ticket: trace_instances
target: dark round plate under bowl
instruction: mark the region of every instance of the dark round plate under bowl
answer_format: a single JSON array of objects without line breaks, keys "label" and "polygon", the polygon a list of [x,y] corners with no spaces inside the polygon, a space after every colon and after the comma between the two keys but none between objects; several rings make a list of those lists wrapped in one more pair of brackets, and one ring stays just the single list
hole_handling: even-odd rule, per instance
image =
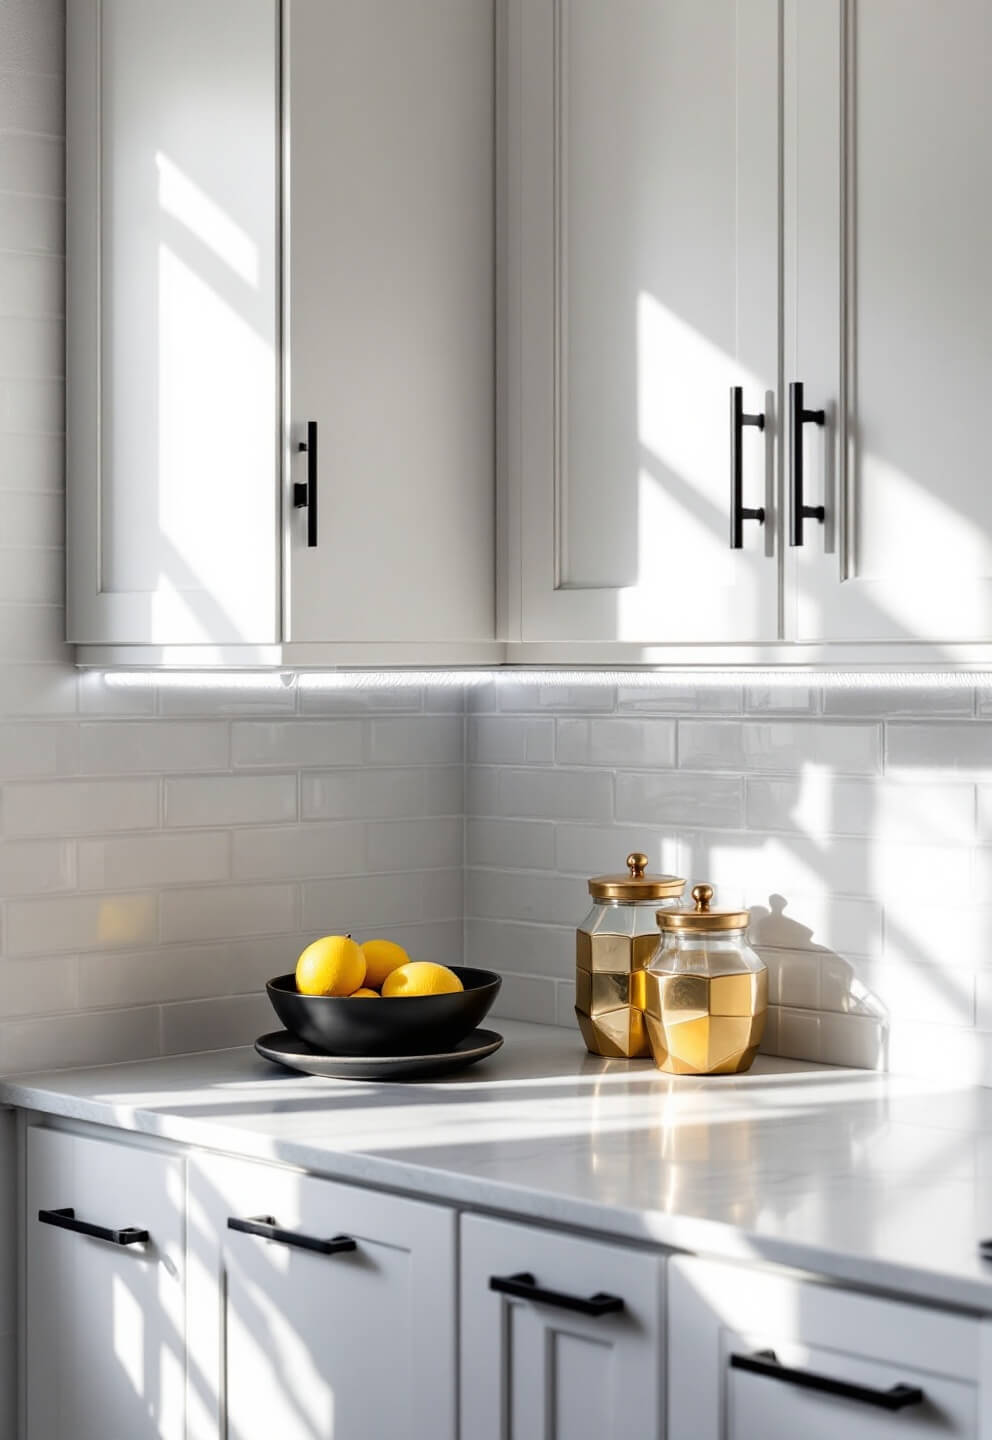
[{"label": "dark round plate under bowl", "polygon": [[290,1032],[324,1055],[364,1057],[438,1054],[449,1052],[482,1023],[498,992],[502,981],[495,972],[467,967],[450,966],[463,983],[464,991],[434,996],[353,999],[349,997],[304,996],[298,992],[293,972],[268,981],[267,992],[281,1024]]},{"label": "dark round plate under bowl", "polygon": [[385,1081],[433,1078],[454,1072],[484,1059],[498,1050],[503,1044],[503,1037],[496,1032],[479,1029],[463,1039],[449,1051],[435,1054],[360,1057],[328,1055],[302,1042],[285,1030],[266,1034],[256,1040],[255,1049],[264,1058],[288,1069],[326,1078]]}]

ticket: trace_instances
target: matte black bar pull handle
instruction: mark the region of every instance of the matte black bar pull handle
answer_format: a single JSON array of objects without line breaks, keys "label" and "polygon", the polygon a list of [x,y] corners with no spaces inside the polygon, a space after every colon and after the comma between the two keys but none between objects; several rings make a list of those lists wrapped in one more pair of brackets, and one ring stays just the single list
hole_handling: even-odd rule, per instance
[{"label": "matte black bar pull handle", "polygon": [[295,482],[293,489],[293,500],[294,508],[307,508],[307,547],[316,547],[318,543],[318,454],[317,421],[308,421],[307,426],[307,440],[299,442],[298,451],[307,453],[307,482]]},{"label": "matte black bar pull handle", "polygon": [[74,1209],[69,1207],[52,1210],[40,1210],[38,1214],[38,1222],[120,1246],[127,1246],[146,1243],[151,1239],[148,1230],[133,1227],[126,1227],[122,1229],[112,1229],[76,1219]]},{"label": "matte black bar pull handle", "polygon": [[925,1402],[925,1393],[918,1387],[900,1383],[886,1390],[836,1379],[805,1370],[782,1365],[772,1349],[749,1355],[731,1354],[729,1363],[732,1368],[756,1374],[797,1387],[816,1391],[859,1402],[889,1411],[897,1411]]},{"label": "matte black bar pull handle", "polygon": [[355,1239],[342,1235],[327,1239],[312,1237],[301,1233],[280,1228],[272,1216],[259,1216],[246,1219],[228,1217],[227,1227],[234,1231],[256,1236],[295,1248],[326,1255],[356,1251],[358,1247]]},{"label": "matte black bar pull handle", "polygon": [[822,427],[825,423],[825,411],[804,409],[804,386],[802,382],[791,382],[789,388],[790,423],[789,428],[789,459],[791,483],[790,544],[793,548],[804,544],[804,519],[814,519],[823,524],[825,518],[825,506],[807,506],[804,501],[803,426],[809,422]]},{"label": "matte black bar pull handle", "polygon": [[763,524],[765,520],[765,507],[749,508],[743,505],[742,431],[744,426],[753,426],[762,432],[765,427],[765,413],[751,414],[745,413],[743,407],[743,389],[739,386],[731,386],[730,392],[731,436],[731,493],[730,516],[730,549],[739,549],[743,548],[743,524],[746,519]]},{"label": "matte black bar pull handle", "polygon": [[575,1296],[539,1287],[532,1273],[522,1272],[509,1277],[491,1276],[489,1282],[489,1290],[523,1299],[595,1317],[622,1312],[625,1308],[623,1298],[600,1292],[588,1298]]}]

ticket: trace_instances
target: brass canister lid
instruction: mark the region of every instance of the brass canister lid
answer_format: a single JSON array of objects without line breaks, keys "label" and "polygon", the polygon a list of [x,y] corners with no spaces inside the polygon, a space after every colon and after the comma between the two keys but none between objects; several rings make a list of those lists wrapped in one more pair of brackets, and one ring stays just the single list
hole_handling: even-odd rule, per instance
[{"label": "brass canister lid", "polygon": [[596,899],[611,899],[631,902],[678,898],[683,894],[686,882],[683,878],[665,875],[650,875],[645,873],[649,858],[641,852],[632,852],[627,858],[628,873],[593,877],[588,882],[589,893]]},{"label": "brass canister lid", "polygon": [[696,906],[692,911],[659,909],[656,917],[660,928],[664,931],[678,931],[698,933],[745,928],[749,924],[750,910],[710,910],[710,904],[714,893],[713,886],[706,884],[700,884],[693,887],[691,894]]}]

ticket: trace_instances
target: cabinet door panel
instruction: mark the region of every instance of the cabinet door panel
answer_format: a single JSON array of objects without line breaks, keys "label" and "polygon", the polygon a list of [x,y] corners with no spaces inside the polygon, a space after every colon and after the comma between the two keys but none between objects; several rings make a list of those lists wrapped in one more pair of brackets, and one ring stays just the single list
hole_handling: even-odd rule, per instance
[{"label": "cabinet door panel", "polygon": [[[294,641],[474,641],[494,637],[493,0],[287,0],[286,9],[288,148],[287,312],[288,316],[287,433],[289,608],[288,638]],[[318,545],[308,546],[306,510],[293,510],[291,484],[305,481],[307,457],[297,451],[313,421],[318,425]]]},{"label": "cabinet door panel", "polygon": [[[775,639],[777,631],[777,569],[774,557],[774,397],[778,384],[778,162],[779,27],[775,0],[738,7],[736,1],[656,0],[516,0],[509,24],[505,349],[510,380],[505,405],[506,463],[521,497],[517,532],[509,539],[520,560],[520,628],[523,641],[682,641]],[[747,429],[743,443],[745,505],[767,508],[767,525],[746,524],[744,549],[729,549],[729,388],[743,385],[746,411],[770,411],[765,433]]]},{"label": "cabinet door panel", "polygon": [[[184,1162],[179,1158],[31,1126],[27,1128],[26,1281],[26,1440],[185,1440]],[[149,1243],[123,1247],[41,1223],[37,1213],[70,1207],[80,1221],[116,1229],[133,1227],[149,1231]]]},{"label": "cabinet door panel", "polygon": [[[195,1261],[191,1294],[191,1351],[205,1367],[206,1394],[220,1397],[215,1411],[191,1401],[192,1435],[206,1439],[220,1425],[228,1440],[255,1440],[266,1434],[289,1440],[362,1440],[375,1435],[397,1440],[453,1440],[455,1419],[454,1218],[451,1211],[251,1163],[205,1158],[191,1165],[191,1207],[199,1222],[191,1239]],[[286,1231],[325,1240],[343,1233],[356,1241],[354,1252],[319,1254],[228,1229],[228,1218],[246,1219],[270,1215]]]},{"label": "cabinet door panel", "polygon": [[[664,1386],[661,1323],[663,1259],[598,1241],[467,1215],[461,1223],[461,1433],[476,1440],[621,1440],[635,1432],[649,1440],[661,1440]],[[490,1277],[509,1277],[530,1272],[540,1286],[581,1298],[606,1292],[624,1299],[623,1313],[587,1316],[552,1304],[507,1296],[490,1289]]]},{"label": "cabinet door panel", "polygon": [[[764,1440],[770,1436],[803,1436],[810,1440],[895,1440],[904,1435],[965,1440],[982,1434],[981,1361],[984,1343],[980,1320],[845,1292],[791,1275],[752,1271],[744,1267],[680,1258],[669,1266],[669,1440]],[[732,1367],[731,1358],[761,1355],[771,1351],[783,1367],[870,1391],[885,1392],[900,1384],[923,1392],[922,1401],[893,1412],[855,1396],[832,1394]]]},{"label": "cabinet door panel", "polygon": [[823,5],[794,4],[787,9],[787,72],[791,78],[786,130],[789,225],[795,228],[787,283],[789,351],[785,376],[805,382],[807,407],[827,409],[826,430],[805,427],[809,504],[826,503],[826,525],[809,524],[804,550],[792,552],[793,634],[801,640],[987,641],[992,633],[992,490],[988,485],[987,392],[992,363],[992,305],[987,272],[992,239],[992,161],[986,141],[992,122],[986,59],[992,48],[992,12],[984,0],[922,0],[907,7],[898,0],[835,0]]},{"label": "cabinet door panel", "polygon": [[270,643],[278,639],[278,81],[278,5],[270,0],[75,0],[68,8],[68,639],[86,643]]}]

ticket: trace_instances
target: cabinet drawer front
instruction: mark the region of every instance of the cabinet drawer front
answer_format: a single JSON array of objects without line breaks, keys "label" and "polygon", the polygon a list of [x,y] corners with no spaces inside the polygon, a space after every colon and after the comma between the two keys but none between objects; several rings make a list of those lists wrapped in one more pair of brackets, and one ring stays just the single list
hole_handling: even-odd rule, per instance
[{"label": "cabinet drawer front", "polygon": [[648,1440],[661,1434],[663,1407],[662,1300],[663,1261],[660,1256],[598,1241],[467,1215],[461,1222],[461,1434],[474,1440],[524,1440],[537,1435],[555,1440],[609,1440],[636,1433]]},{"label": "cabinet drawer front", "polygon": [[[125,1435],[131,1440],[180,1440],[185,1435],[184,1218],[184,1161],[175,1157],[130,1146],[32,1126],[27,1129],[26,1278],[27,1438],[35,1440],[100,1440]],[[127,1230],[146,1231],[149,1239],[135,1243]]]},{"label": "cabinet drawer front", "polygon": [[852,1293],[788,1275],[766,1274],[741,1267],[680,1258],[670,1265],[669,1300],[670,1440],[764,1440],[770,1436],[802,1436],[804,1440],[894,1440],[901,1435],[972,1437],[979,1436],[981,1321]]},{"label": "cabinet drawer front", "polygon": [[446,1208],[392,1197],[262,1164],[207,1157],[191,1162],[191,1352],[206,1369],[207,1391],[216,1403],[198,1416],[192,1434],[205,1437],[219,1429],[230,1440],[255,1440],[264,1433],[294,1440],[333,1435],[338,1440],[379,1436],[402,1440],[453,1440],[455,1400],[455,1218]]}]

